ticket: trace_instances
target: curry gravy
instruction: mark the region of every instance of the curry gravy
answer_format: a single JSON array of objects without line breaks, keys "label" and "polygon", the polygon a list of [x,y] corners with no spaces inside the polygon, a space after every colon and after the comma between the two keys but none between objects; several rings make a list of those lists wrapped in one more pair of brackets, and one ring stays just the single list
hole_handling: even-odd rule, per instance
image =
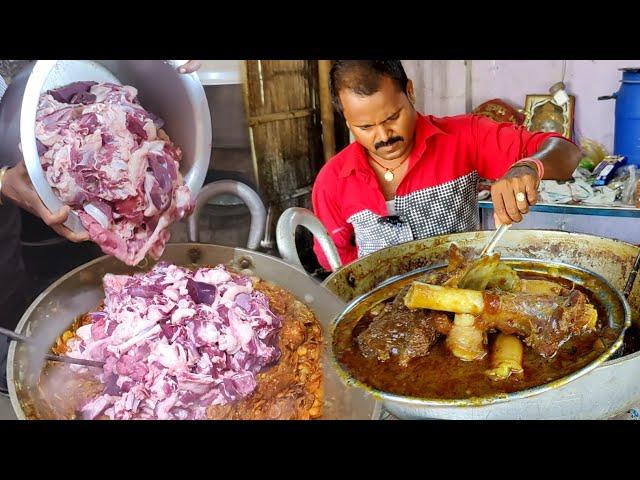
[{"label": "curry gravy", "polygon": [[[339,363],[358,380],[371,387],[389,393],[426,398],[455,399],[509,393],[535,387],[563,377],[583,367],[595,359],[617,339],[617,331],[601,323],[607,318],[603,309],[590,292],[562,279],[547,277],[542,275],[518,272],[520,278],[549,280],[570,289],[575,287],[585,294],[598,312],[598,322],[596,330],[570,339],[561,346],[554,358],[546,359],[524,344],[523,366],[524,372],[520,374],[512,374],[507,380],[493,381],[484,372],[490,368],[490,352],[482,360],[466,362],[459,359],[448,351],[443,336],[426,356],[412,359],[406,367],[401,367],[395,359],[384,362],[374,359],[367,359],[360,353],[356,338],[373,320],[374,316],[369,311],[358,320],[354,327],[352,322],[341,322],[336,328],[334,335],[334,352]],[[488,333],[490,348],[497,333]],[[638,346],[635,339],[628,344]]]}]

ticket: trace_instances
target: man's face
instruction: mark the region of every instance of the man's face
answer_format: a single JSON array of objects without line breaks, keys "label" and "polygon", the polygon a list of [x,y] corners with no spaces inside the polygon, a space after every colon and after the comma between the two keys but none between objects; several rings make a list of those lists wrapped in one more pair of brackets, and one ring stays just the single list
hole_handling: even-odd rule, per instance
[{"label": "man's face", "polygon": [[[370,96],[361,96],[347,89],[340,90],[339,94],[344,116],[350,129],[356,140],[374,156],[383,160],[393,160],[404,156],[409,153],[413,145],[414,136],[417,114],[407,95],[399,89],[392,79],[386,76],[381,79],[379,91]],[[413,94],[411,80],[407,89],[409,93]]]}]

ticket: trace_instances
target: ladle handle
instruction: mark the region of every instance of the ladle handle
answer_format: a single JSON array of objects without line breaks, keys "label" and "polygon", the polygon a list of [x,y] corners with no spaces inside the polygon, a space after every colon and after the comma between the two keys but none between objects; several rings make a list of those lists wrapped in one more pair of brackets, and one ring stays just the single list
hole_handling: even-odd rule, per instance
[{"label": "ladle handle", "polygon": [[[48,360],[56,361],[65,363],[76,364],[84,366],[90,366],[100,368],[104,367],[104,362],[100,362],[98,361],[59,356],[51,354],[45,354],[45,358]],[[0,334],[6,336],[12,340],[18,341],[30,345],[46,348],[42,344],[38,343],[35,339],[19,334],[14,331],[1,327],[0,328]]]},{"label": "ladle handle", "polygon": [[504,234],[511,226],[511,224],[502,224],[495,232],[490,239],[490,240],[481,252],[480,257],[487,255],[491,255],[496,245]]},{"label": "ladle handle", "polygon": [[1,334],[13,340],[33,345],[41,345],[32,338],[16,333],[15,331],[0,327],[0,334]]},{"label": "ladle handle", "polygon": [[99,368],[104,368],[104,362],[97,361],[63,356],[59,356],[51,354],[45,354],[45,358],[48,360],[61,362],[64,363],[74,364]]},{"label": "ladle handle", "polygon": [[640,254],[638,254],[634,264],[631,272],[626,283],[623,293],[625,298],[628,299],[629,295],[630,295],[634,285],[638,272],[640,268]]}]

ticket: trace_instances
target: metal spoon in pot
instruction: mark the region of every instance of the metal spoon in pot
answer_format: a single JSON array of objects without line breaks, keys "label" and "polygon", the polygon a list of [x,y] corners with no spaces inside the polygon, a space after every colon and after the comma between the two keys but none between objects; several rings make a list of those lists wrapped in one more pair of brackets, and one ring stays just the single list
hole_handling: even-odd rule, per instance
[{"label": "metal spoon in pot", "polygon": [[502,224],[494,233],[489,240],[489,241],[483,249],[481,253],[480,252],[480,257],[487,255],[491,255],[496,245],[501,238],[504,234],[511,226],[511,224]]},{"label": "metal spoon in pot", "polygon": [[[104,367],[104,362],[83,359],[79,359],[71,357],[61,356],[50,354],[45,354],[44,358],[48,360],[93,367],[100,368]],[[11,330],[0,327],[0,334],[4,335],[13,340],[25,343],[29,345],[36,346],[42,348],[47,348],[47,347],[35,341],[33,338],[21,335]]]}]

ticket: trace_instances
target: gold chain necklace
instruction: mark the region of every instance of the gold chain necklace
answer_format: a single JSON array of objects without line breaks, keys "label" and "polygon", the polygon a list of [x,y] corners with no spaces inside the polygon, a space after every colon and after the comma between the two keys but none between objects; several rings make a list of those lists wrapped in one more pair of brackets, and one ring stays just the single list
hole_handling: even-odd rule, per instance
[{"label": "gold chain necklace", "polygon": [[391,182],[393,181],[395,177],[393,172],[402,165],[407,160],[409,156],[407,155],[403,161],[395,167],[391,169],[381,164],[371,156],[370,157],[375,163],[386,170],[384,174],[384,178],[386,182]]}]

